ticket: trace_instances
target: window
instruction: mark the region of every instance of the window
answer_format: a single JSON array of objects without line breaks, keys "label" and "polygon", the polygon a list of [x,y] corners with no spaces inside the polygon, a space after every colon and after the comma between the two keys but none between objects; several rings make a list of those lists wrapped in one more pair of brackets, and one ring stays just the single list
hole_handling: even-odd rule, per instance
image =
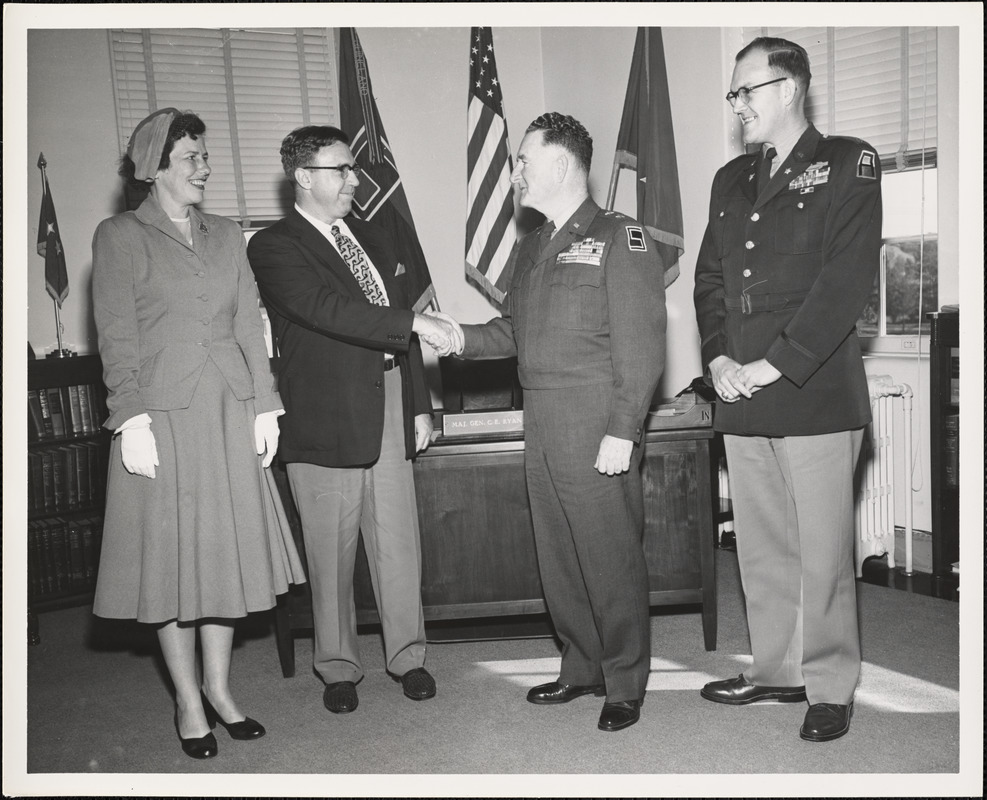
[{"label": "window", "polygon": [[773,28],[743,28],[744,44],[761,35],[785,38],[803,45],[809,54],[812,77],[806,103],[806,116],[823,133],[854,136],[866,140],[877,149],[881,159],[884,224],[880,271],[870,300],[856,328],[863,337],[914,336],[929,332],[925,313],[938,309],[938,254],[936,200],[937,122],[937,32],[934,27]]},{"label": "window", "polygon": [[171,106],[197,113],[207,125],[206,137],[212,170],[202,210],[238,220],[244,228],[280,218],[290,208],[292,195],[281,167],[279,150],[284,134],[303,124],[338,124],[338,101],[334,43],[330,28],[242,30],[238,29],[118,29],[108,32],[121,153],[125,152],[130,135],[140,120],[155,109]]},{"label": "window", "polygon": [[879,151],[884,173],[935,166],[937,135],[936,29],[931,27],[777,28],[743,28],[744,43],[760,36],[781,37],[798,43],[808,51],[812,74],[806,105],[807,118],[823,133],[854,136],[866,140]]}]

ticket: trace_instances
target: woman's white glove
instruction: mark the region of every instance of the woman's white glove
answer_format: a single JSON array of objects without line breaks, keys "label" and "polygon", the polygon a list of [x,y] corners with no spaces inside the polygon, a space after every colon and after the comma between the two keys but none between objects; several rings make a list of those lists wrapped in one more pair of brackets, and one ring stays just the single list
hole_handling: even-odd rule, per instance
[{"label": "woman's white glove", "polygon": [[153,479],[155,475],[155,468],[159,463],[155,439],[149,425],[124,429],[121,433],[121,453],[123,465],[129,473]]},{"label": "woman's white glove", "polygon": [[255,442],[257,455],[262,455],[266,454],[262,464],[264,468],[270,467],[277,450],[279,435],[279,427],[277,419],[282,412],[278,411],[264,412],[257,415],[255,421]]}]

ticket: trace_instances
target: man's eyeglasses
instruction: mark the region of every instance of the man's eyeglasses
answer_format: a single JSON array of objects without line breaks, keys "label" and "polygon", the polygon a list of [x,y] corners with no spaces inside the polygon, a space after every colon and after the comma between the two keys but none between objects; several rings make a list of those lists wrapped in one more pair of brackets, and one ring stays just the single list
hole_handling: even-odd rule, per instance
[{"label": "man's eyeglasses", "polygon": [[756,89],[785,80],[788,76],[785,76],[752,86],[748,86],[740,87],[738,90],[729,92],[725,97],[728,103],[733,107],[738,97],[745,105],[749,100],[750,94]]},{"label": "man's eyeglasses", "polygon": [[358,178],[362,175],[363,171],[362,167],[358,164],[346,164],[335,166],[307,166],[302,168],[308,170],[333,170],[338,172],[344,181],[349,177],[350,173],[354,174]]}]

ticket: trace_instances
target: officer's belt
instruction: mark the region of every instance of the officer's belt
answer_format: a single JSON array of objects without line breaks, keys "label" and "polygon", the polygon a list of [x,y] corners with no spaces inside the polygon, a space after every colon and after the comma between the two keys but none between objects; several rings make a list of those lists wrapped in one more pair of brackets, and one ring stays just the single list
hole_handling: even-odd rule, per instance
[{"label": "officer's belt", "polygon": [[724,298],[723,302],[726,309],[731,310],[739,310],[744,314],[749,315],[756,312],[767,312],[780,311],[800,304],[809,293],[806,291],[777,294],[752,295],[743,294],[738,298]]}]

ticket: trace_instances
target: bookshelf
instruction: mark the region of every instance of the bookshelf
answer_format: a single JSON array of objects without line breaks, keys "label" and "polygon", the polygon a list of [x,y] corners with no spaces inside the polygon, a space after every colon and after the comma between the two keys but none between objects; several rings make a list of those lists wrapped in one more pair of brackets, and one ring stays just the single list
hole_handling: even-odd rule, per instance
[{"label": "bookshelf", "polygon": [[955,571],[953,565],[959,561],[959,311],[942,311],[927,314],[931,324],[930,351],[930,407],[932,522],[932,587],[934,596],[953,598],[959,582],[958,565]]},{"label": "bookshelf", "polygon": [[94,592],[101,539],[110,433],[100,426],[107,417],[101,362],[97,355],[33,360],[28,361],[28,566],[28,623],[29,643],[40,643],[37,612],[91,602]]}]

